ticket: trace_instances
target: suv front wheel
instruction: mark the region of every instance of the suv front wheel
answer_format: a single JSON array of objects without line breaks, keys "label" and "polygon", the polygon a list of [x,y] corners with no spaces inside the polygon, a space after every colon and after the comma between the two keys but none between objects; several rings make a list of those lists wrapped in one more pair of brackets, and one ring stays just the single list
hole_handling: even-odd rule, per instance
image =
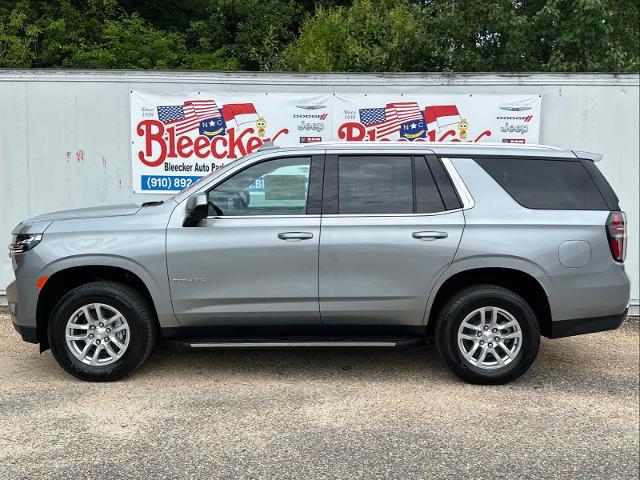
[{"label": "suv front wheel", "polygon": [[58,302],[52,313],[48,328],[49,344],[56,360],[66,371],[83,380],[98,381],[109,381],[118,379],[132,372],[142,365],[153,349],[157,335],[154,315],[148,301],[135,289],[116,282],[98,281],[79,286],[68,293]]},{"label": "suv front wheel", "polygon": [[515,293],[502,287],[491,285],[476,285],[462,290],[453,295],[442,308],[436,326],[435,333],[436,345],[441,356],[457,375],[468,382],[480,384],[502,384],[515,379],[527,371],[534,361],[538,351],[540,339],[539,325],[535,313],[527,302]]}]

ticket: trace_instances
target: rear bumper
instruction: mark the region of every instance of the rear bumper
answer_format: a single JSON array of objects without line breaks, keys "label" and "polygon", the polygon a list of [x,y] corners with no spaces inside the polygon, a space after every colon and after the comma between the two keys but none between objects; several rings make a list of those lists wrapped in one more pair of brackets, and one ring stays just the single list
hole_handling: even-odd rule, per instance
[{"label": "rear bumper", "polygon": [[542,277],[537,277],[547,293],[553,323],[569,321],[576,319],[594,319],[603,317],[620,316],[629,304],[630,290],[630,282],[622,265],[612,263],[611,267],[600,273],[563,275]]},{"label": "rear bumper", "polygon": [[577,319],[557,321],[551,322],[551,332],[548,338],[559,338],[583,334],[593,333],[617,329],[621,326],[627,314],[628,309],[621,314],[617,315]]}]

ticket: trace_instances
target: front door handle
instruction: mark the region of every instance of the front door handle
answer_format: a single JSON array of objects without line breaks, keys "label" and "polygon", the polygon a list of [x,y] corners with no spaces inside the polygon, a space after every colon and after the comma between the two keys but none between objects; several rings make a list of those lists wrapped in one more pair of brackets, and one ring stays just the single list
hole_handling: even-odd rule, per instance
[{"label": "front door handle", "polygon": [[422,240],[431,241],[437,239],[443,239],[448,237],[448,233],[444,232],[434,231],[419,231],[412,233],[412,237],[418,239]]},{"label": "front door handle", "polygon": [[282,240],[291,241],[296,241],[305,240],[313,238],[313,233],[309,232],[283,232],[277,234],[277,237]]}]

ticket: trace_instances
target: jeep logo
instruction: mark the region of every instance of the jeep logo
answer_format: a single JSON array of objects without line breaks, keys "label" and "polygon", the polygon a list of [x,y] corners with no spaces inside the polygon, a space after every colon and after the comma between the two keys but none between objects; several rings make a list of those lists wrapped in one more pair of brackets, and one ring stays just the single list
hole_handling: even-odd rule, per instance
[{"label": "jeep logo", "polygon": [[499,129],[503,132],[516,133],[524,134],[529,131],[528,130],[528,125],[520,125],[510,124],[509,122],[505,122],[504,126]]}]

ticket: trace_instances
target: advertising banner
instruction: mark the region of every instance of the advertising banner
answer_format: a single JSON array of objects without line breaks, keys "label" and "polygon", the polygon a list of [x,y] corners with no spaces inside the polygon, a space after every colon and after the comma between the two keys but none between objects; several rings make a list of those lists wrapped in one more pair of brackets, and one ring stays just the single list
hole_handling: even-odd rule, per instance
[{"label": "advertising banner", "polygon": [[411,95],[362,94],[358,95],[335,95],[334,100],[334,140],[355,141],[377,141],[468,142],[527,143],[539,143],[539,137],[541,97],[537,95],[524,96],[518,95]]},{"label": "advertising banner", "polygon": [[135,193],[164,193],[181,190],[206,175],[270,142],[283,146],[328,141],[494,142],[511,143],[537,143],[539,139],[541,96],[537,95],[445,95],[357,94],[350,95],[285,93],[231,93],[199,92],[177,95],[163,95],[138,91],[131,91],[131,132],[133,187]]}]

